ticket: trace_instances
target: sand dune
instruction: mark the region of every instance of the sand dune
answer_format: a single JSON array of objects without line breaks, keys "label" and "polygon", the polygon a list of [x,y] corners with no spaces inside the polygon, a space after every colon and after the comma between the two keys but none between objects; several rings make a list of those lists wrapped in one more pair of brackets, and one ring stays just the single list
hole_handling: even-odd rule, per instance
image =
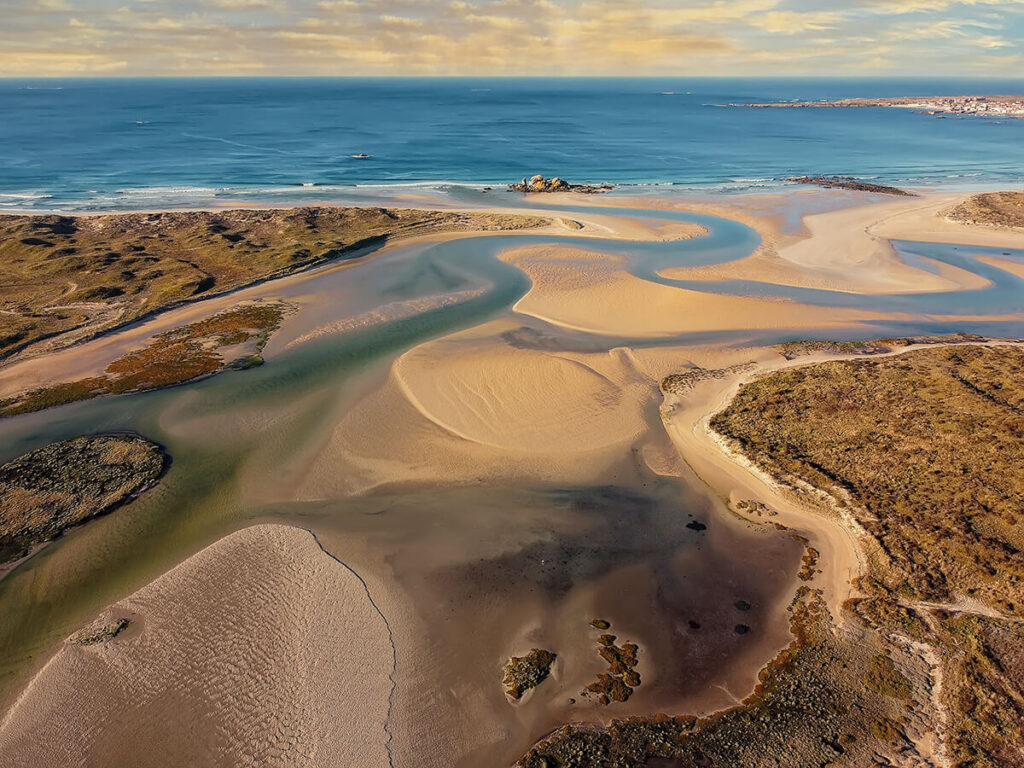
[{"label": "sand dune", "polygon": [[[475,482],[528,475],[537,481],[588,482],[599,478],[606,467],[648,428],[643,409],[657,394],[657,379],[637,370],[630,352],[620,349],[599,353],[556,352],[518,347],[511,335],[521,326],[503,319],[419,346],[397,359],[383,384],[344,415],[309,468],[300,496],[309,500],[359,492],[383,483],[415,481]],[[402,430],[381,430],[381,423],[402,423]]]},{"label": "sand dune", "polygon": [[766,231],[766,245],[748,257],[719,265],[664,270],[662,274],[673,279],[696,280],[720,280],[741,279],[792,286],[871,294],[935,292],[978,289],[989,285],[988,281],[963,269],[932,261],[935,273],[905,263],[891,246],[889,238],[929,240],[930,226],[942,226],[938,212],[957,198],[944,195],[932,199],[910,198],[887,202],[852,206],[805,216],[800,220],[806,233],[796,236],[780,236],[771,220],[754,222],[757,229]]},{"label": "sand dune", "polygon": [[354,316],[342,318],[326,324],[318,326],[288,341],[284,346],[289,347],[296,346],[321,337],[344,333],[407,318],[433,310],[458,304],[478,297],[484,294],[484,289],[466,289],[466,290],[445,294],[437,294],[420,298],[387,303],[369,311]]},{"label": "sand dune", "polygon": [[[660,270],[660,274],[671,279],[701,281],[745,280],[785,286],[865,294],[925,293],[980,289],[991,285],[989,281],[964,269],[929,259],[923,259],[937,271],[933,272],[910,266],[899,260],[894,251],[880,246],[875,263],[844,266],[794,264],[775,254],[759,251],[746,258],[711,266]],[[826,253],[829,245],[819,239],[812,242]]]},{"label": "sand dune", "polygon": [[[408,399],[425,417],[463,439],[507,450],[552,453],[574,452],[583,446],[593,450],[621,441],[623,435],[635,435],[645,426],[635,402],[637,379],[617,354],[587,354],[519,349],[485,336],[463,335],[419,347],[402,356],[395,365],[395,382]],[[428,375],[443,361],[445,376]]]},{"label": "sand dune", "polygon": [[880,214],[870,227],[869,234],[886,238],[982,246],[1024,248],[1024,231],[967,224],[947,218],[945,213],[972,195],[966,194],[926,194],[911,204],[890,207],[884,211],[879,207]]},{"label": "sand dune", "polygon": [[516,311],[569,328],[619,336],[653,337],[702,332],[774,328],[842,327],[883,317],[883,313],[803,305],[788,301],[720,295],[658,284],[632,276],[623,270],[624,259],[613,255],[591,253],[574,248],[555,246],[530,246],[504,252],[502,258],[523,270],[533,280],[534,286],[515,306]]},{"label": "sand dune", "polygon": [[[261,525],[229,535],[104,612],[96,627],[123,616],[132,622],[118,638],[94,645],[63,644],[0,722],[0,753],[4,766],[191,766],[388,766],[390,704],[420,713],[427,708],[410,697],[392,699],[394,639],[358,576],[323,551],[309,532],[285,526]],[[670,398],[663,414],[678,454],[667,443],[653,410],[661,377],[694,363],[713,368],[757,359],[763,368],[785,364],[767,350],[665,347],[576,353],[528,336],[518,319],[505,317],[416,346],[400,356],[353,404],[327,411],[290,478],[278,502],[336,500],[391,484],[616,484],[618,469],[631,462],[665,475],[686,472],[682,460],[724,496],[762,499],[780,510],[780,520],[811,533],[822,554],[826,595],[837,603],[860,568],[847,534],[834,524],[813,522],[763,478],[741,466],[706,434],[706,417],[734,391],[744,373],[702,384],[686,397]],[[662,337],[714,331],[835,328],[891,318],[884,313],[803,305],[789,301],[719,295],[653,283],[628,274],[623,257],[560,246],[524,246],[501,254],[534,282],[514,310],[568,328],[621,337]],[[935,275],[898,260],[885,238],[929,232],[945,199],[864,206],[804,217],[809,237],[782,236],[776,222],[756,254],[725,266],[668,270],[664,274],[687,279],[741,279],[869,293],[980,288],[977,276],[943,265]],[[323,321],[316,315],[281,346],[421,312],[477,295],[474,287],[455,294],[357,307]],[[499,719],[469,735],[449,712],[401,725],[395,740],[411,756],[429,736],[451,755],[465,754],[465,744],[499,743],[507,731]],[[694,235],[694,227],[588,214],[580,236],[668,238]],[[143,332],[142,328],[61,353],[84,370]],[[0,375],[0,391],[17,375],[42,375],[43,357]],[[363,268],[344,289],[365,292],[367,304],[378,300]],[[326,274],[326,270],[249,290],[274,292]],[[339,290],[301,293],[311,305],[339,301]],[[397,638],[416,634],[410,620],[395,620]],[[484,699],[480,690],[453,692],[452,697]],[[202,416],[201,430],[219,427],[216,416]],[[286,419],[288,406],[275,404],[274,417]],[[384,601],[404,599],[385,589]],[[398,641],[414,649],[418,637]]]},{"label": "sand dune", "polygon": [[386,720],[388,715],[393,653],[387,626],[356,575],[323,551],[309,532],[286,526],[260,524],[225,537],[106,611],[96,621],[98,627],[120,617],[130,617],[130,627],[113,639],[87,647],[66,641],[25,690],[0,725],[0,755],[8,768],[56,766],[331,766],[388,766]]}]

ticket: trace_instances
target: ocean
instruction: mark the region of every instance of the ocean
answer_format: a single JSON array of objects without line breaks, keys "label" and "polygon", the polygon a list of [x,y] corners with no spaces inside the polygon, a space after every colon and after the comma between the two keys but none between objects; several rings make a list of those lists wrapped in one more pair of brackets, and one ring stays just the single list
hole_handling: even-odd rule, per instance
[{"label": "ocean", "polygon": [[1024,120],[924,116],[905,109],[748,109],[727,105],[776,100],[1023,92],[1024,81],[657,78],[631,79],[288,79],[178,79],[0,80],[0,210],[111,210],[254,202],[279,204],[355,200],[391,195],[404,186],[470,193],[542,172],[575,181],[743,192],[774,187],[788,176],[817,173],[851,175],[899,185],[971,188],[1019,185],[1024,175]]}]

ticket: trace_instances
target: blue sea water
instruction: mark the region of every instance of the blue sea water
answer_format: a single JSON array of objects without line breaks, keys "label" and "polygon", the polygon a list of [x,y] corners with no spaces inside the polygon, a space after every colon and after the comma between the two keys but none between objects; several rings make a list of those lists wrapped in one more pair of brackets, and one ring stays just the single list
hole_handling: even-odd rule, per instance
[{"label": "blue sea water", "polygon": [[1024,80],[628,79],[237,79],[0,80],[0,210],[102,210],[210,204],[220,201],[296,202],[366,197],[380,184],[387,195],[402,185],[436,188],[498,186],[537,172],[582,181],[746,191],[772,186],[788,176],[807,173],[845,174],[912,186],[983,187],[1019,185],[1024,177],[1024,120],[924,116],[904,109],[744,109],[727,104],[797,99],[1024,92]]}]

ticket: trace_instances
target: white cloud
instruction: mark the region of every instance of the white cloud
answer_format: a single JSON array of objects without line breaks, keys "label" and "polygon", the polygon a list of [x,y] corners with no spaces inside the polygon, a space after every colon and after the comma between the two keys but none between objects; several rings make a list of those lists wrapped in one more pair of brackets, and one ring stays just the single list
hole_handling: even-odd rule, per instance
[{"label": "white cloud", "polygon": [[140,75],[187,71],[197,74],[232,74],[259,70],[281,74],[334,74],[341,65],[350,74],[766,74],[862,72],[947,74],[1009,71],[1005,65],[1024,53],[1024,0],[784,0],[468,0],[130,0],[119,10],[92,0],[0,0],[18,6],[8,15],[6,36],[33,54],[9,73],[20,74],[37,65],[48,73],[87,74],[127,62],[127,70]]}]

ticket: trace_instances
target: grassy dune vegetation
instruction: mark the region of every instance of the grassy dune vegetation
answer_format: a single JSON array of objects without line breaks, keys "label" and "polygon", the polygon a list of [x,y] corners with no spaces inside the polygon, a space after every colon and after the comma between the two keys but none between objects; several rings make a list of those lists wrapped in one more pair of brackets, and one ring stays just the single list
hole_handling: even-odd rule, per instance
[{"label": "grassy dune vegetation", "polygon": [[34,411],[109,394],[124,394],[175,385],[213,374],[226,368],[248,368],[262,364],[261,353],[272,332],[278,328],[289,306],[280,302],[260,302],[241,305],[203,320],[158,334],[145,347],[128,353],[110,363],[101,375],[37,389],[0,401],[0,418]]},{"label": "grassy dune vegetation", "polygon": [[174,304],[208,296],[343,256],[355,249],[388,239],[443,231],[533,228],[546,222],[537,218],[469,213],[373,208],[306,207],[280,210],[190,211],[79,216],[38,215],[0,216],[0,267],[4,278],[0,283],[0,360],[34,345],[41,351],[66,345]]},{"label": "grassy dune vegetation", "polygon": [[1001,227],[1024,227],[1024,191],[1006,191],[977,194],[954,208],[948,215],[955,220],[970,224],[980,224]]},{"label": "grassy dune vegetation", "polygon": [[[861,525],[871,574],[860,582],[862,596],[847,603],[837,621],[812,583],[800,587],[790,609],[791,644],[761,671],[756,689],[741,705],[706,717],[654,715],[613,721],[606,727],[568,725],[545,738],[520,759],[520,768],[691,768],[701,766],[816,768],[820,766],[947,765],[962,768],[1006,768],[1024,765],[1024,611],[1022,543],[1024,508],[1024,348],[980,346],[955,337],[956,346],[937,346],[882,358],[868,357],[905,344],[902,339],[834,349],[815,343],[779,349],[788,357],[824,350],[863,354],[862,359],[819,363],[768,374],[744,386],[728,408],[712,420],[712,427],[732,439],[762,468],[831,515],[839,508]],[[694,379],[718,378],[713,372],[691,370],[662,382],[665,390],[685,394]],[[813,578],[818,552],[809,549],[799,576]],[[737,505],[748,512],[755,501]]]},{"label": "grassy dune vegetation", "polygon": [[119,434],[92,436],[54,443],[0,465],[0,563],[26,555],[32,546],[54,539],[65,530],[111,510],[152,485],[163,472],[167,459],[161,448],[154,443],[134,435]]},{"label": "grassy dune vegetation", "polygon": [[[942,705],[947,712],[950,750],[956,766],[1020,766],[1024,752],[1024,510],[1024,350],[1017,347],[986,347],[974,345],[918,350],[883,359],[827,362],[770,374],[743,387],[731,405],[712,420],[712,428],[737,441],[750,459],[785,483],[823,490],[869,534],[870,575],[861,585],[867,597],[850,606],[868,624],[897,643],[921,643],[932,647],[942,662]],[[885,683],[888,662],[875,662],[869,678],[874,686],[903,692],[905,686],[897,677]]]}]

